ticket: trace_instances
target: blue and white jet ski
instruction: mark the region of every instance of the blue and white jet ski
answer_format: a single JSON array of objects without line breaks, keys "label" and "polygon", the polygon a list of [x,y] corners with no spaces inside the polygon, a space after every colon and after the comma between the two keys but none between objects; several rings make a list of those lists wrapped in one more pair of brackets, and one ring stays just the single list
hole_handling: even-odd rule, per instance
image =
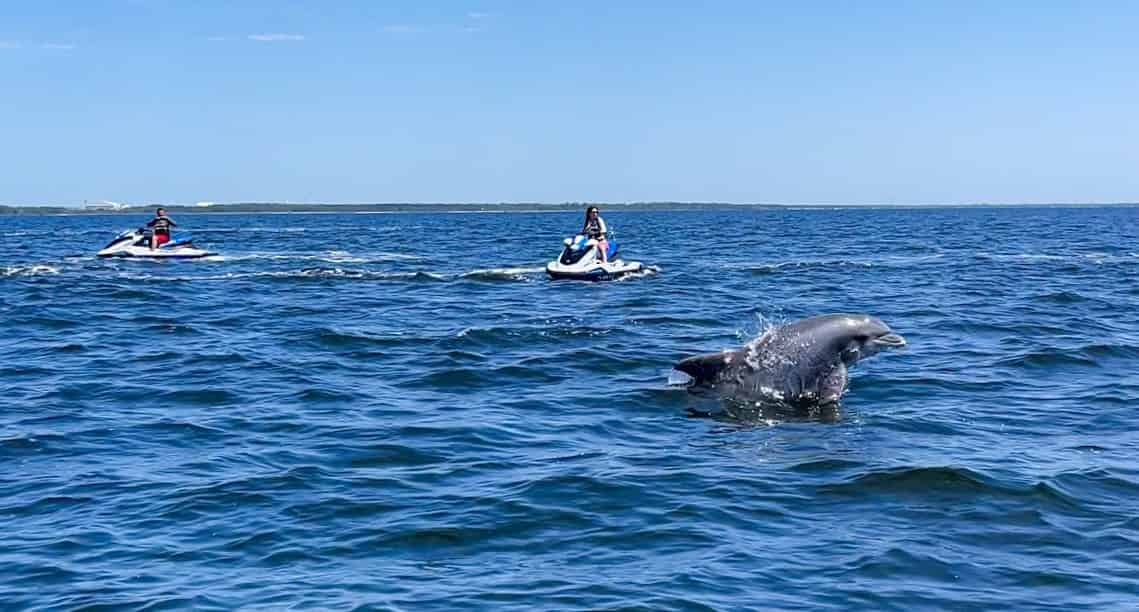
[{"label": "blue and white jet ski", "polygon": [[126,257],[164,259],[173,258],[198,258],[217,254],[193,246],[191,234],[184,232],[174,232],[169,241],[161,245],[156,249],[150,249],[150,231],[145,228],[124,231],[97,253],[98,257]]},{"label": "blue and white jet ski", "polygon": [[578,235],[573,238],[565,238],[563,250],[557,259],[548,263],[545,270],[552,279],[565,279],[599,281],[615,279],[625,275],[640,272],[645,268],[641,262],[627,262],[615,258],[618,251],[618,244],[615,238],[609,237],[606,255],[608,262],[602,263],[599,252],[597,240],[588,238],[584,235]]}]

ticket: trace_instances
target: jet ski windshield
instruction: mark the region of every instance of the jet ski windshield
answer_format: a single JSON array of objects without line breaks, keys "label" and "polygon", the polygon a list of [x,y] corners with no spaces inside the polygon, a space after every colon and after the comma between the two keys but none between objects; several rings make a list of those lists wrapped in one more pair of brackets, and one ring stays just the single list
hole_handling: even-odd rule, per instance
[{"label": "jet ski windshield", "polygon": [[566,239],[566,244],[559,258],[559,262],[564,265],[572,265],[578,262],[585,256],[588,251],[586,247],[588,240],[583,236],[579,235],[572,239]]},{"label": "jet ski windshield", "polygon": [[107,249],[123,241],[128,240],[143,239],[146,235],[143,227],[136,230],[126,230],[120,233],[102,248]]}]

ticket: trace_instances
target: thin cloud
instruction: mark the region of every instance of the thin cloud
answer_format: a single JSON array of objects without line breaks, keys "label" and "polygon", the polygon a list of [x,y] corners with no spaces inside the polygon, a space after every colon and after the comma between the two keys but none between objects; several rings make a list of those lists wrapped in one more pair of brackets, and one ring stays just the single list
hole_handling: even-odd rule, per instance
[{"label": "thin cloud", "polygon": [[21,48],[20,43],[16,42],[8,41],[0,41],[0,49],[16,49]]},{"label": "thin cloud", "polygon": [[419,33],[427,31],[426,27],[404,24],[394,24],[385,26],[381,29],[387,33],[402,34]]},{"label": "thin cloud", "polygon": [[227,38],[223,36],[212,36],[207,38],[208,41],[223,41],[227,40]]},{"label": "thin cloud", "polygon": [[414,24],[390,24],[382,27],[381,31],[388,34],[401,35],[420,34],[425,33],[444,34],[458,32],[482,32],[486,30],[486,19],[493,16],[489,13],[479,12],[467,12],[467,22],[455,24],[418,25]]},{"label": "thin cloud", "polygon": [[40,46],[44,49],[57,50],[71,50],[77,46],[73,44],[49,43],[45,43]]},{"label": "thin cloud", "polygon": [[252,34],[248,36],[249,40],[261,42],[292,42],[306,40],[304,35],[276,33],[270,33],[268,34]]}]

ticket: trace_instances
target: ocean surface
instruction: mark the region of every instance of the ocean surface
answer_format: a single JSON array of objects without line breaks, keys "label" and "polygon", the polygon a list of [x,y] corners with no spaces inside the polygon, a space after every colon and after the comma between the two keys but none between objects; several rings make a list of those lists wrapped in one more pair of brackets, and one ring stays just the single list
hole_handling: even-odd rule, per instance
[{"label": "ocean surface", "polygon": [[[93,256],[117,231],[139,225],[144,216],[0,216],[0,609],[18,609],[737,610],[1130,610],[1139,602],[1139,208],[602,211],[629,258],[655,267],[649,274],[609,283],[549,282],[542,269],[581,222],[579,213],[180,215],[174,219],[219,256],[196,261],[99,260]],[[709,399],[666,384],[672,364],[686,356],[738,346],[770,325],[830,312],[872,313],[907,338],[909,347],[857,364],[839,418],[741,421],[693,416]]]}]

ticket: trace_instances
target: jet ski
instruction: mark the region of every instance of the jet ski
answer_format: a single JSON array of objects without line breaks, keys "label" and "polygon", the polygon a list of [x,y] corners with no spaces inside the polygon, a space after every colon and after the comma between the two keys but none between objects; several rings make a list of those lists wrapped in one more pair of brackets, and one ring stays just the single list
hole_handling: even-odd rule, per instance
[{"label": "jet ski", "polygon": [[628,274],[640,272],[645,268],[641,262],[627,262],[614,258],[619,248],[615,238],[609,237],[606,255],[608,262],[602,263],[599,252],[598,241],[581,234],[564,240],[564,247],[558,259],[548,263],[546,269],[551,279],[596,280],[612,280]]},{"label": "jet ski", "polygon": [[161,245],[156,249],[150,249],[150,232],[145,228],[123,231],[101,250],[96,254],[100,257],[127,257],[165,259],[170,258],[197,258],[216,254],[193,246],[191,236],[185,232],[175,232],[169,241]]}]

